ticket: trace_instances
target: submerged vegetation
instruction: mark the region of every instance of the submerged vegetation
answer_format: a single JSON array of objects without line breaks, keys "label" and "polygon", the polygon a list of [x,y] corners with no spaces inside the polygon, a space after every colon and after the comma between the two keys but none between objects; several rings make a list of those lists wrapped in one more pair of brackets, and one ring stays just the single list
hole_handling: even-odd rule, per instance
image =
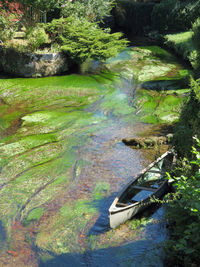
[{"label": "submerged vegetation", "polygon": [[[177,120],[178,113],[174,108],[179,109],[184,100],[187,89],[176,91],[171,88],[171,83],[167,84],[169,90],[164,90],[166,82],[175,82],[182,84],[189,72],[176,62],[175,58],[165,50],[155,47],[129,48],[122,52],[116,57],[109,59],[106,63],[106,69],[99,74],[83,75],[73,75],[35,79],[10,79],[2,78],[0,83],[1,107],[1,136],[0,151],[2,156],[1,169],[0,211],[2,223],[7,235],[9,249],[18,251],[17,223],[21,222],[20,227],[24,229],[25,235],[30,244],[35,246],[43,252],[56,255],[78,253],[82,255],[87,249],[96,251],[110,247],[118,248],[124,242],[131,243],[131,239],[136,239],[145,234],[145,227],[138,227],[147,223],[144,219],[121,226],[117,231],[110,230],[103,231],[107,225],[104,218],[110,199],[121,186],[142,163],[132,162],[132,150],[124,147],[119,141],[127,131],[132,134],[131,124],[136,125],[134,131],[144,131],[144,127],[149,127],[152,122],[149,117],[149,111],[153,109],[147,105],[150,98],[153,107],[157,106],[156,111],[152,116],[155,124],[166,123]],[[136,82],[140,82],[146,89],[135,88],[133,100],[132,90]],[[154,66],[166,66],[162,71],[154,73]],[[150,220],[147,227],[153,228],[156,223]],[[159,99],[160,103],[165,103],[164,105],[156,105]],[[157,88],[153,81],[160,84]],[[158,116],[162,109],[162,118]],[[34,228],[34,234],[28,233]],[[144,72],[140,77],[140,70]],[[173,110],[169,103],[173,103]]]}]

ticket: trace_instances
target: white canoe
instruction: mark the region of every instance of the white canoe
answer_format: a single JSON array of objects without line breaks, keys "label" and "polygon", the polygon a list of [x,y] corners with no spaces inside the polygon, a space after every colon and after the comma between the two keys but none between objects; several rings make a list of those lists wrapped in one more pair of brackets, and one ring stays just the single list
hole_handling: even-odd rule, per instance
[{"label": "white canoe", "polygon": [[109,219],[111,228],[115,228],[128,220],[151,204],[150,201],[151,197],[160,198],[165,193],[169,190],[169,184],[166,178],[166,170],[168,173],[171,169],[175,159],[173,152],[168,151],[160,157],[139,173],[132,181],[128,183],[125,187],[114,200],[109,209]]}]

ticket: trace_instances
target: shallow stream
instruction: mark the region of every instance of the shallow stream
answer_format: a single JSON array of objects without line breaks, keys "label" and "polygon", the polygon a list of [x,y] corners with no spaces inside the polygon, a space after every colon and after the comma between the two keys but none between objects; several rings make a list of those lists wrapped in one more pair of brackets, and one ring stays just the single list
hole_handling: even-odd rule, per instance
[{"label": "shallow stream", "polygon": [[186,85],[189,71],[182,66],[175,57],[159,47],[132,47],[119,54],[118,56],[107,61],[103,68],[97,64],[94,73],[94,66],[82,66],[82,70],[88,69],[87,73],[37,79],[18,79],[1,76],[0,81],[0,152],[1,156],[0,191],[0,266],[58,266],[114,266],[164,266],[164,257],[161,244],[166,239],[167,233],[163,206],[136,218],[113,230],[109,228],[108,209],[118,191],[149,163],[166,150],[167,146],[151,149],[136,150],[124,145],[122,139],[126,137],[132,137],[164,134],[170,125],[178,119],[181,106],[189,90]]}]

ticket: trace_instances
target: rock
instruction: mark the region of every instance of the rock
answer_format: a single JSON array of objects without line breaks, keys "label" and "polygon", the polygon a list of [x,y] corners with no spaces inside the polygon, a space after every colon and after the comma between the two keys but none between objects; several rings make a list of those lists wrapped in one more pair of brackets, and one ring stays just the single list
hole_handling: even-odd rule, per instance
[{"label": "rock", "polygon": [[62,53],[43,54],[31,53],[19,52],[11,48],[7,48],[0,46],[0,70],[15,76],[24,77],[28,78],[31,77],[40,77],[51,76],[59,74],[65,72],[69,70],[69,63],[66,58]]},{"label": "rock", "polygon": [[122,139],[122,142],[127,145],[130,146],[132,146],[138,148],[147,148],[156,146],[165,144],[169,144],[172,140],[173,136],[173,134],[168,134],[167,136],[163,136],[155,137],[155,136],[144,138],[146,137],[132,138],[126,138]]}]

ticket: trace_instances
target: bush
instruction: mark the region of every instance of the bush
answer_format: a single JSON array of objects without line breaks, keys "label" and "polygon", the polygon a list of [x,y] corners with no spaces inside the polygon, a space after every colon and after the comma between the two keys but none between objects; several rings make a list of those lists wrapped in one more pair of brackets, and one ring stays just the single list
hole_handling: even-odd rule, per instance
[{"label": "bush", "polygon": [[85,18],[90,21],[94,22],[95,21],[101,21],[106,17],[110,15],[110,12],[113,6],[113,0],[77,0],[73,1],[66,1],[62,4],[61,11],[61,15],[66,18],[72,15],[80,19]]},{"label": "bush", "polygon": [[158,4],[156,4],[153,10],[152,15],[152,24],[153,28],[160,31],[161,32],[166,32],[185,31],[190,29],[192,25],[192,24],[200,15],[200,1],[193,0],[191,1],[169,0],[163,0]]},{"label": "bush", "polygon": [[43,28],[39,26],[31,28],[29,28],[26,33],[26,37],[29,49],[32,51],[34,51],[38,49],[41,45],[47,43],[49,41],[48,36]]},{"label": "bush", "polygon": [[187,100],[182,110],[180,118],[175,128],[175,132],[173,142],[173,144],[178,153],[182,158],[184,157],[191,158],[191,148],[194,144],[193,136],[196,135],[200,137],[199,131],[200,127],[200,81],[196,81],[192,79],[191,82],[191,87],[192,89],[190,95]]},{"label": "bush", "polygon": [[151,23],[151,15],[153,8],[155,4],[151,2],[142,3],[138,2],[135,2],[131,0],[118,0],[117,3],[116,7],[114,8],[113,13],[115,20],[116,28],[122,29],[124,33],[135,35],[143,34],[145,29],[149,28]]},{"label": "bush", "polygon": [[70,17],[66,18],[62,18],[58,20],[54,20],[46,25],[46,30],[50,35],[53,42],[59,43],[62,51],[70,58],[77,63],[81,63],[90,58],[97,60],[104,60],[110,57],[114,56],[120,51],[124,49],[127,45],[127,41],[124,39],[119,39],[122,37],[122,33],[117,33],[111,34],[100,28],[96,23],[92,23],[84,19],[80,20],[74,17]]},{"label": "bush", "polygon": [[169,215],[170,220],[173,220],[173,227],[170,240],[167,243],[166,249],[167,251],[166,255],[168,255],[168,266],[199,266],[200,260],[200,236],[199,232],[200,226],[200,174],[199,170],[200,166],[200,154],[199,150],[200,146],[200,141],[196,138],[198,149],[192,148],[192,153],[196,155],[196,159],[190,163],[192,165],[196,165],[196,171],[194,171],[194,174],[187,177],[183,175],[179,177],[174,177],[174,184],[177,188],[175,200],[171,203],[170,207]]},{"label": "bush", "polygon": [[0,41],[3,42],[8,41],[6,40],[11,40],[14,34],[17,29],[18,25],[18,21],[16,20],[16,16],[14,14],[8,13],[5,11],[1,11],[0,14]]},{"label": "bush", "polygon": [[164,36],[165,42],[166,45],[171,48],[175,50],[177,54],[181,55],[184,59],[188,61],[195,70],[198,70],[200,61],[198,59],[198,50],[197,50],[193,40],[193,32],[191,31],[186,31],[188,32],[184,32],[173,34],[169,34]]},{"label": "bush", "polygon": [[199,18],[193,23],[192,27],[193,35],[193,39],[194,43],[198,50],[199,49],[200,51],[200,18]]}]

